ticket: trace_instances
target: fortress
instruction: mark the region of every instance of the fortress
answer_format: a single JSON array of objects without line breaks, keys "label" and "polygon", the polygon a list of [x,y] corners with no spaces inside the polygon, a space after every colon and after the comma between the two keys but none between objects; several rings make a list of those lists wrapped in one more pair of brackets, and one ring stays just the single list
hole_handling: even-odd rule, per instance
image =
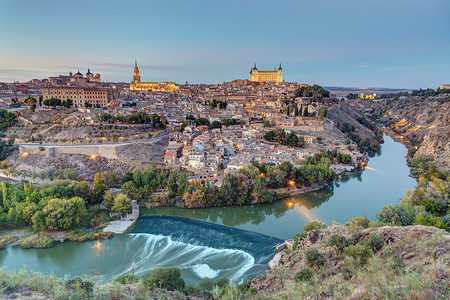
[{"label": "fortress", "polygon": [[283,82],[283,71],[280,62],[280,64],[277,70],[275,67],[273,71],[262,71],[258,70],[255,63],[253,67],[250,72],[249,79],[249,81],[256,82],[267,82],[265,81],[274,82]]},{"label": "fortress", "polygon": [[135,61],[133,80],[130,84],[130,90],[145,91],[154,91],[167,92],[171,93],[180,91],[180,87],[174,83],[172,82],[141,82],[140,80],[140,76],[139,69],[137,65],[137,62]]}]

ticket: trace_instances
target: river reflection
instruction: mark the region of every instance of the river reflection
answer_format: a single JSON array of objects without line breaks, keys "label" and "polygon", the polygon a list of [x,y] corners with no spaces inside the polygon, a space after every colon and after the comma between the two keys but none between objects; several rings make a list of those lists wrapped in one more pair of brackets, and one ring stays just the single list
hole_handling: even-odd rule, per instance
[{"label": "river reflection", "polygon": [[301,231],[301,227],[313,219],[318,219],[330,225],[332,221],[343,223],[354,217],[367,215],[370,219],[375,219],[375,213],[379,211],[381,206],[398,202],[405,189],[413,189],[416,183],[414,179],[410,177],[405,157],[407,150],[402,144],[395,142],[390,136],[385,136],[382,149],[371,158],[366,170],[359,170],[352,173],[344,173],[330,186],[319,191],[288,198],[274,203],[232,207],[221,207],[197,209],[186,209],[171,207],[160,207],[149,210],[142,210],[141,215],[167,215],[191,218],[257,232],[284,239],[290,238]]}]

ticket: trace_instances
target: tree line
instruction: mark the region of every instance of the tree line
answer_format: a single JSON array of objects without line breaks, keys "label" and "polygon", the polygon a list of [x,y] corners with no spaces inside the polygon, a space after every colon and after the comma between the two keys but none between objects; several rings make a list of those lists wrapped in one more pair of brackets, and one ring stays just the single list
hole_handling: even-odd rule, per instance
[{"label": "tree line", "polygon": [[314,86],[304,86],[297,88],[294,94],[295,98],[300,97],[311,97],[313,102],[320,102],[323,98],[328,97],[330,96],[330,92],[326,90],[322,87],[316,84],[312,85]]},{"label": "tree line", "polygon": [[112,123],[119,122],[127,124],[152,124],[154,128],[161,129],[165,129],[167,122],[162,120],[161,116],[155,113],[150,115],[144,112],[136,112],[138,113],[122,115],[114,116],[108,113],[102,113],[97,115],[97,119],[101,122],[108,123]]},{"label": "tree line", "polygon": [[288,134],[286,133],[284,129],[278,128],[277,129],[270,131],[266,132],[264,136],[264,139],[271,142],[275,142],[283,145],[287,145],[291,147],[304,147],[305,144],[303,136],[298,136],[294,133],[292,132]]},{"label": "tree line", "polygon": [[414,190],[406,190],[399,204],[394,204],[382,207],[380,212],[376,214],[377,218],[383,223],[395,226],[419,225],[432,226],[450,231],[450,216],[449,212],[450,200],[450,176],[446,173],[440,173],[429,159],[419,158],[414,158],[409,161],[411,169],[411,173],[418,178],[418,184]]}]

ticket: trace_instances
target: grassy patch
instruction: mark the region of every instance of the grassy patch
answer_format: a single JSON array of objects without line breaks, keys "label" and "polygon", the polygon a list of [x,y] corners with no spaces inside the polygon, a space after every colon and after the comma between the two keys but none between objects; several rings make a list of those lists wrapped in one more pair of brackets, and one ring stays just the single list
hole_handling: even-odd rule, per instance
[{"label": "grassy patch", "polygon": [[77,242],[83,242],[92,240],[103,239],[108,239],[113,237],[116,235],[112,232],[87,232],[86,230],[82,229],[78,229],[68,233],[66,236],[70,241]]},{"label": "grassy patch", "polygon": [[18,239],[18,238],[11,235],[5,235],[0,237],[0,249],[2,249],[6,247],[12,243],[16,242]]},{"label": "grassy patch", "polygon": [[57,241],[50,236],[46,234],[37,234],[29,237],[22,242],[20,246],[25,249],[32,248],[49,248],[53,246],[55,243]]}]

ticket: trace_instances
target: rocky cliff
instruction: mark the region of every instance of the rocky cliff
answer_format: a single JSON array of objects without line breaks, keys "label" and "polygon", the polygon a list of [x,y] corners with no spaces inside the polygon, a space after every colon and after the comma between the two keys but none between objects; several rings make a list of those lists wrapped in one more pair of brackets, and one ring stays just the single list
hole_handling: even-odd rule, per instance
[{"label": "rocky cliff", "polygon": [[450,172],[450,96],[444,94],[436,96],[402,96],[398,100],[390,101],[382,109],[384,113],[380,120],[399,134],[413,142],[414,147],[417,146],[416,151],[409,152],[414,158],[421,157],[425,157],[432,158],[439,169],[443,172]]}]

